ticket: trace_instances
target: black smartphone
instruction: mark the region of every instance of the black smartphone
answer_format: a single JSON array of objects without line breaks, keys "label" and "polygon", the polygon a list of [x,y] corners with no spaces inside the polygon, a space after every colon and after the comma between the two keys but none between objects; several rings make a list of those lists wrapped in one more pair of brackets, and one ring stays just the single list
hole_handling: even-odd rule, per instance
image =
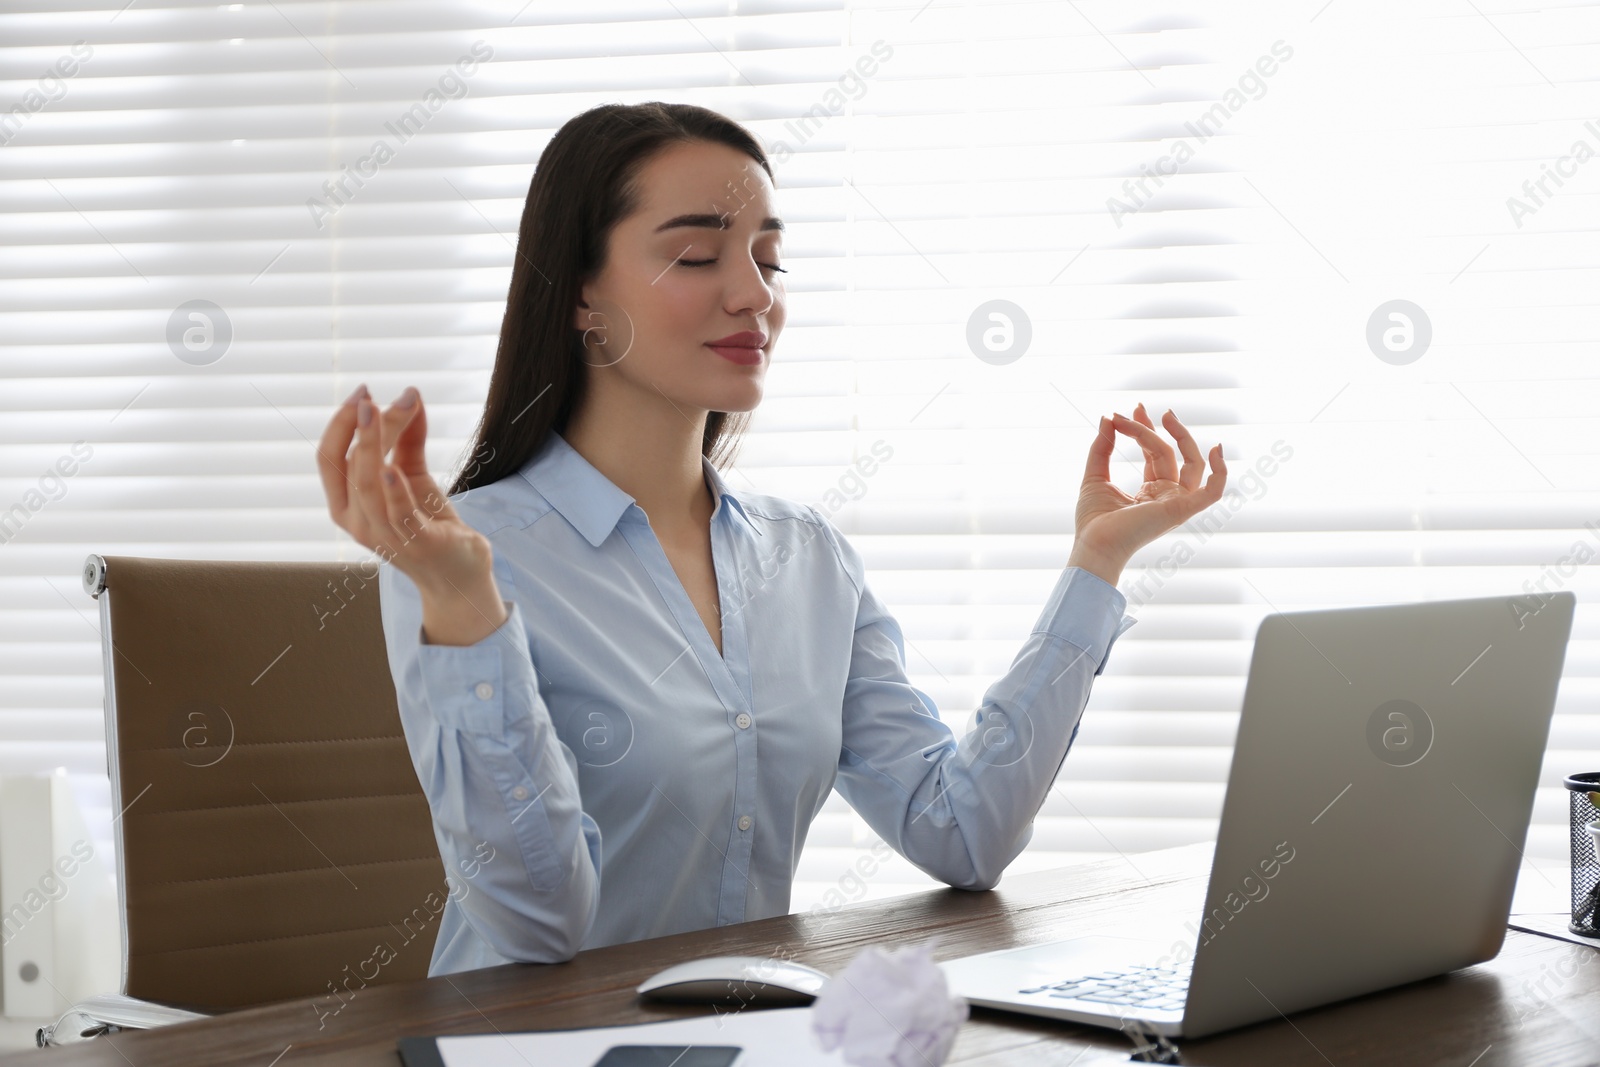
[{"label": "black smartphone", "polygon": [[733,1046],[665,1046],[624,1045],[610,1047],[593,1067],[734,1067],[740,1058],[743,1049]]}]

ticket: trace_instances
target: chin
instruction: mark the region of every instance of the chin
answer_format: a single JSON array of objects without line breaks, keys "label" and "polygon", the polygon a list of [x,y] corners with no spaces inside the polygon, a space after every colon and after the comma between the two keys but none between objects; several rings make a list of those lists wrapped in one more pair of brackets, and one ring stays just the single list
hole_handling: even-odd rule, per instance
[{"label": "chin", "polygon": [[730,413],[736,413],[752,411],[758,406],[763,397],[763,388],[759,382],[751,382],[742,387],[718,390],[690,401],[695,406],[711,411],[720,411]]},{"label": "chin", "polygon": [[737,398],[729,398],[720,404],[713,406],[708,410],[718,410],[730,413],[752,412],[757,408],[762,398],[762,393],[758,389],[753,394]]}]

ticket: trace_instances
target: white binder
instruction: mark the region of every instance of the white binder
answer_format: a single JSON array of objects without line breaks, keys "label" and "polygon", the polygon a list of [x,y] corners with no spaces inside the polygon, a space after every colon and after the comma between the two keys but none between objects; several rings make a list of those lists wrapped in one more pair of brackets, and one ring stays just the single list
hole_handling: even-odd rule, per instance
[{"label": "white binder", "polygon": [[54,1019],[75,1002],[117,987],[120,979],[120,934],[117,900],[108,857],[101,856],[83,820],[64,771],[48,775],[0,775],[0,989],[5,1017]]}]

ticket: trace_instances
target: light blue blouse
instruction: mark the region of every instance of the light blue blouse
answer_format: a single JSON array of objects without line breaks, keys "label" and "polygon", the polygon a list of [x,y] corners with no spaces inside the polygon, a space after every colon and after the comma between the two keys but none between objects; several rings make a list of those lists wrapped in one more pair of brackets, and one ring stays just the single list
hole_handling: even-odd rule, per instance
[{"label": "light blue blouse", "polygon": [[720,655],[640,507],[554,432],[539,453],[516,474],[452,498],[459,515],[493,543],[493,572],[510,614],[501,628],[470,647],[422,643],[420,595],[408,577],[386,562],[379,570],[382,619],[402,724],[450,881],[429,971],[433,976],[508,962],[558,962],[577,950],[788,913],[793,879],[810,824],[835,787],[887,843],[932,877],[962,889],[991,888],[1032,836],[1032,823],[1072,742],[1091,687],[1117,637],[1133,623],[1116,588],[1081,568],[1066,567],[1008,672],[988,688],[972,729],[958,742],[927,695],[907,682],[901,628],[867,584],[862,558],[830,521],[812,507],[773,496],[730,489],[709,461],[701,460],[715,504],[709,529],[722,615],[723,651]]}]

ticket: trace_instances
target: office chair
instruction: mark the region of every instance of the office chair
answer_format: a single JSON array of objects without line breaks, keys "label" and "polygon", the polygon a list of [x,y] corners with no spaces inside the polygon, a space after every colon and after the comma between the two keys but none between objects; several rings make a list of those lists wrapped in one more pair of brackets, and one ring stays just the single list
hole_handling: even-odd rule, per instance
[{"label": "office chair", "polygon": [[376,565],[176,560],[90,555],[83,570],[84,588],[99,601],[105,680],[105,720],[122,933],[123,995],[206,1013],[302,997],[337,1007],[367,984],[425,978],[448,888],[427,805],[402,731],[381,628]]}]

